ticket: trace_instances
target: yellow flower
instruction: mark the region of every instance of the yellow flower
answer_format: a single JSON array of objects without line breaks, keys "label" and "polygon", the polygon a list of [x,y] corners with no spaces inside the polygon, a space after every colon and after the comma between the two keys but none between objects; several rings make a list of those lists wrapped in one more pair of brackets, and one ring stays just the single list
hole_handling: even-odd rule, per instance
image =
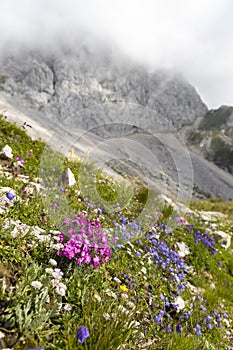
[{"label": "yellow flower", "polygon": [[128,288],[124,285],[121,285],[120,288],[123,292],[128,292]]}]

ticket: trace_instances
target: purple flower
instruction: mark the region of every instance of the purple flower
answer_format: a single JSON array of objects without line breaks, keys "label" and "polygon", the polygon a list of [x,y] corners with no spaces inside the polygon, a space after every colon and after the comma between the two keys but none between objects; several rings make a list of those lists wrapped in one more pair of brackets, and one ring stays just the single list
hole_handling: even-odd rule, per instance
[{"label": "purple flower", "polygon": [[15,197],[15,195],[9,192],[9,193],[6,194],[6,196],[9,200],[13,200]]},{"label": "purple flower", "polygon": [[76,335],[76,339],[82,344],[84,343],[85,339],[87,339],[89,337],[89,333],[88,329],[84,326],[81,326],[77,331]]},{"label": "purple flower", "polygon": [[181,325],[177,325],[176,328],[176,330],[177,334],[181,334],[182,332],[182,326]]},{"label": "purple flower", "polygon": [[40,348],[27,348],[27,350],[43,350],[45,348],[42,347],[38,347]]}]

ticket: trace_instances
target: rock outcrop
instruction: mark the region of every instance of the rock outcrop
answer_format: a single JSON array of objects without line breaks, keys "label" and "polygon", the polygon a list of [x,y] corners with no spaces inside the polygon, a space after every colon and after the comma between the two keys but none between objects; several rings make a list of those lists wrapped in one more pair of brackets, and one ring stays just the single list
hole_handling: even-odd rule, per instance
[{"label": "rock outcrop", "polygon": [[76,119],[80,127],[86,130],[95,125],[100,125],[104,123],[121,122],[132,124],[139,119],[142,126],[147,123],[153,131],[157,128],[156,122],[152,116],[148,122],[140,111],[136,115],[123,119],[110,112],[112,108],[107,108],[104,114],[102,110],[97,113],[88,114],[80,112],[87,108],[102,104],[127,103],[137,104],[157,112],[163,118],[167,119],[175,129],[179,128],[184,125],[192,123],[196,118],[206,112],[207,108],[193,87],[181,76],[172,72],[160,71],[150,73],[144,68],[124,59],[118,61],[108,53],[91,52],[83,47],[75,53],[59,52],[59,54],[50,54],[44,55],[37,52],[27,52],[15,57],[7,57],[1,62],[0,71],[0,92],[6,97],[11,97],[20,104],[41,111],[46,117],[53,120],[62,121],[68,118]]}]

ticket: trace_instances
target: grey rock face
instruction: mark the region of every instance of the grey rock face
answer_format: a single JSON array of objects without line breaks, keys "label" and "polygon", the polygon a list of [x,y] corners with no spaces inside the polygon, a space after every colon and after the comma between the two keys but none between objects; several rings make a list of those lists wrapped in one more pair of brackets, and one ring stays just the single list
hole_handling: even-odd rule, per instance
[{"label": "grey rock face", "polygon": [[72,185],[76,184],[75,176],[74,175],[70,168],[67,168],[63,173],[59,182],[61,183],[59,184],[62,184],[66,186],[74,186]]},{"label": "grey rock face", "polygon": [[[56,137],[51,138],[54,142],[53,147],[63,152],[65,140],[68,148],[78,140],[77,149],[85,154],[90,149],[94,149],[93,159],[98,157],[105,160],[107,154],[109,159],[117,159],[136,160],[134,164],[143,164],[142,168],[151,180],[159,183],[158,187],[175,189],[181,173],[184,191],[189,193],[192,189],[189,169],[185,166],[176,169],[175,158],[181,166],[185,155],[175,147],[173,140],[176,131],[191,127],[197,118],[205,115],[207,108],[193,87],[178,74],[162,71],[151,73],[145,68],[129,62],[125,59],[117,59],[109,53],[90,52],[85,47],[75,51],[45,54],[36,52],[26,52],[14,57],[5,57],[0,66],[0,95],[9,100],[10,104],[14,105],[26,115],[31,115],[33,120],[37,122],[51,132],[56,131],[61,135],[61,145],[56,142]],[[204,159],[202,154],[190,151],[191,162],[189,167],[193,169],[195,186],[206,194],[233,199],[233,183],[232,176],[220,170]],[[133,145],[120,143],[117,139],[115,145],[105,142],[106,139],[129,134]],[[155,140],[154,134],[166,132],[167,141],[162,143]],[[78,137],[76,132],[81,129],[88,130],[87,138],[81,131]],[[158,163],[151,161],[151,151],[158,159]],[[126,164],[128,174],[136,168]],[[232,118],[229,119],[229,131],[232,127]],[[102,149],[99,151],[97,146],[101,141]],[[162,176],[167,176],[171,181],[164,180]],[[35,136],[39,135],[38,123]],[[187,143],[182,149],[188,147]]]},{"label": "grey rock face", "polygon": [[[0,92],[5,96],[12,97],[20,104],[40,111],[45,114],[48,119],[62,121],[68,118],[76,119],[80,128],[89,128],[88,122],[94,119],[96,125],[103,123],[112,122],[113,117],[117,123],[116,116],[110,116],[112,111],[108,113],[88,116],[84,113],[80,113],[83,109],[102,104],[127,103],[136,104],[156,111],[162,118],[166,118],[175,129],[193,122],[197,116],[203,115],[207,109],[194,88],[179,75],[162,71],[150,73],[144,68],[123,60],[117,62],[109,53],[90,53],[86,48],[82,48],[76,53],[64,53],[43,55],[35,52],[30,52],[14,57],[6,57],[0,67]],[[156,129],[156,124],[152,118],[149,122],[152,129]],[[135,119],[140,118],[143,126],[143,115],[136,115]],[[131,125],[132,120],[128,120]],[[121,117],[118,121],[122,122]]]},{"label": "grey rock face", "polygon": [[4,160],[12,160],[13,156],[12,152],[12,148],[8,145],[6,145],[1,149],[0,154],[0,158]]}]

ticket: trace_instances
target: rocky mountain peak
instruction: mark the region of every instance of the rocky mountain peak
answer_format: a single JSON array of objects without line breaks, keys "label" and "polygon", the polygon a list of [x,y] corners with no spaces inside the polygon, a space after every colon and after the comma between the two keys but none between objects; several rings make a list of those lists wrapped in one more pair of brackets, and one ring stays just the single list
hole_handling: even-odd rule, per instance
[{"label": "rocky mountain peak", "polygon": [[[121,58],[119,60],[110,53],[90,51],[85,46],[73,52],[64,50],[57,53],[24,52],[13,57],[5,57],[0,68],[0,91],[6,98],[12,98],[21,105],[43,112],[49,119],[62,121],[68,117],[79,118],[80,127],[86,128],[86,118],[82,119],[78,113],[86,108],[105,103],[131,103],[146,107],[155,111],[168,120],[175,129],[191,123],[199,116],[204,114],[207,109],[195,89],[181,76],[172,72],[158,71],[151,73],[145,68]],[[112,122],[111,116],[100,116],[100,122]],[[157,128],[152,119],[150,123],[152,130]]]}]

